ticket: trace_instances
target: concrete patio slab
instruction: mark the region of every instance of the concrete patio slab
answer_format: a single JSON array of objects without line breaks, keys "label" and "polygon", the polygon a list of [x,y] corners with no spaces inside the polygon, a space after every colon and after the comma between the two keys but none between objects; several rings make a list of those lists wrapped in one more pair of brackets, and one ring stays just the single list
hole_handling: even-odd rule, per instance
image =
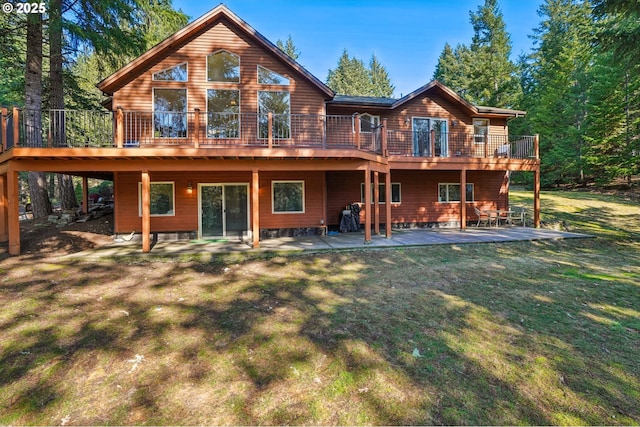
[{"label": "concrete patio slab", "polygon": [[269,239],[260,242],[260,248],[256,249],[251,248],[249,243],[231,239],[215,241],[162,241],[155,244],[149,254],[142,253],[141,243],[133,241],[116,243],[91,250],[65,256],[64,258],[78,258],[92,260],[117,257],[147,256],[213,255],[223,253],[246,252],[287,252],[338,250],[352,250],[374,248],[423,246],[449,244],[493,243],[503,242],[549,240],[580,238],[591,238],[589,235],[556,230],[519,227],[506,227],[504,228],[470,228],[464,231],[457,229],[424,229],[394,230],[392,237],[387,239],[384,235],[373,235],[371,242],[364,243],[364,233],[360,232],[321,236],[288,237]]}]

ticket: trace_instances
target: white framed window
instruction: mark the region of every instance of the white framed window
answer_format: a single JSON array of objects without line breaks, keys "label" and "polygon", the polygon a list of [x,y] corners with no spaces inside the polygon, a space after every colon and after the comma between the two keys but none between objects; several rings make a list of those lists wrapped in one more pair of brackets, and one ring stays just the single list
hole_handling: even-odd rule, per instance
[{"label": "white framed window", "polygon": [[[401,183],[391,183],[391,203],[401,203]],[[379,203],[381,204],[386,202],[386,194],[385,190],[386,186],[385,183],[379,183]],[[361,183],[361,203],[365,203],[365,196],[364,183]],[[373,203],[374,195],[373,190],[374,192],[373,184],[371,187],[371,203]]]},{"label": "white framed window", "polygon": [[219,50],[207,56],[207,81],[223,83],[240,83],[240,57],[237,55],[225,50]]},{"label": "white framed window", "polygon": [[290,85],[290,80],[284,76],[258,64],[257,69],[257,79],[259,84],[272,85]]},{"label": "white framed window", "polygon": [[[360,119],[360,133],[371,133],[375,128],[379,126],[381,121],[380,116],[376,115],[372,115],[368,113],[364,113],[359,115]],[[355,133],[355,118],[353,118],[352,123],[352,128]]]},{"label": "white framed window", "polygon": [[[150,216],[175,216],[175,186],[174,182],[150,182]],[[138,194],[139,216],[142,216],[142,183],[138,181]]]},{"label": "white framed window", "polygon": [[[438,183],[438,201],[442,203],[459,203],[461,200],[460,183]],[[466,183],[466,202],[474,202],[474,183]]]},{"label": "white framed window", "polygon": [[305,186],[303,180],[289,180],[287,181],[272,181],[271,189],[272,191],[272,213],[277,214],[305,213]]},{"label": "white framed window", "polygon": [[184,82],[188,81],[188,67],[186,62],[169,68],[153,73],[152,78],[153,81],[175,81]]},{"label": "white framed window", "polygon": [[476,144],[484,144],[488,133],[490,123],[488,119],[473,119],[473,126],[474,140]]}]

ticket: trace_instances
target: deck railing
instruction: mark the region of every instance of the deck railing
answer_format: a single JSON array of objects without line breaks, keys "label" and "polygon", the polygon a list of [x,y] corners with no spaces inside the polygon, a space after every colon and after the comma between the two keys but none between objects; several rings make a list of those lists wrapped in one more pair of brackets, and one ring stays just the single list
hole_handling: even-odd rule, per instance
[{"label": "deck railing", "polygon": [[355,149],[390,156],[417,157],[464,157],[529,159],[538,157],[537,137],[487,134],[477,135],[459,132],[444,133],[435,130],[423,132],[387,129],[386,121],[368,132],[360,131],[359,115],[349,116],[297,114],[217,113],[194,111],[178,113],[174,112],[127,111],[120,109],[114,112],[66,110],[51,110],[38,112],[16,109],[2,109],[2,151],[15,146],[39,148],[58,147],[84,148],[103,147],[125,148],[166,147],[239,147],[345,149]]},{"label": "deck railing", "polygon": [[450,133],[431,131],[422,132],[395,130],[387,130],[388,156],[423,157],[477,157],[481,158],[500,157],[519,159],[537,158],[536,137],[492,134]]}]

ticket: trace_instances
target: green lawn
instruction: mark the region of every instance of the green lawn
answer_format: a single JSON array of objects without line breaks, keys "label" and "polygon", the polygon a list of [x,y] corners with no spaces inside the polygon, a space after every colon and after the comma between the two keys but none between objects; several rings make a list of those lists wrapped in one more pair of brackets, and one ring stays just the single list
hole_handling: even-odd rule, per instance
[{"label": "green lawn", "polygon": [[[588,193],[543,192],[541,217],[545,223],[563,222],[572,231],[592,233],[595,239],[495,244],[477,244],[311,254],[263,255],[229,254],[205,264],[196,258],[107,260],[97,263],[16,261],[14,257],[0,262],[0,424],[493,424],[628,425],[640,422],[640,205],[619,198]],[[512,193],[512,204],[531,206],[530,193]]]}]

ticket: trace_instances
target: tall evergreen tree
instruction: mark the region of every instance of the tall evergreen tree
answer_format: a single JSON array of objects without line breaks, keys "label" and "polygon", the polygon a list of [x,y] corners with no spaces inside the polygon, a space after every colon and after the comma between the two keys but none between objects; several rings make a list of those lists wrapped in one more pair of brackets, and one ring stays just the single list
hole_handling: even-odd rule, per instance
[{"label": "tall evergreen tree", "polygon": [[449,44],[445,44],[434,73],[434,77],[464,96],[468,100],[476,104],[503,107],[513,107],[519,102],[520,92],[515,65],[509,58],[511,51],[511,44],[502,13],[498,6],[497,0],[485,0],[485,5],[479,6],[476,12],[470,12],[470,22],[473,26],[474,34],[470,46],[458,45],[454,51]]},{"label": "tall evergreen tree", "polygon": [[543,185],[548,185],[569,182],[583,182],[586,171],[584,132],[584,125],[586,114],[586,96],[588,80],[587,76],[592,62],[593,23],[590,14],[590,6],[588,2],[576,0],[547,0],[538,11],[543,20],[534,31],[533,37],[537,47],[528,59],[529,75],[529,87],[525,87],[526,96],[523,101],[523,105],[528,111],[527,122],[540,134],[541,168]]},{"label": "tall evergreen tree", "polygon": [[278,48],[294,60],[298,59],[301,53],[297,48],[290,34],[284,43],[281,39],[277,40],[276,45]]},{"label": "tall evergreen tree", "polygon": [[594,64],[589,74],[589,87],[587,111],[587,125],[585,139],[588,143],[587,158],[590,165],[594,168],[599,179],[607,181],[618,178],[626,178],[630,185],[632,175],[640,173],[640,82],[640,56],[636,47],[640,41],[640,9],[635,1],[623,0],[596,0],[593,8],[597,26],[597,39],[594,47],[595,55]]},{"label": "tall evergreen tree", "polygon": [[[23,117],[28,135],[30,144],[37,147],[42,145],[42,118],[40,114],[42,107],[42,81],[43,59],[42,40],[43,34],[42,13],[28,14],[26,32],[26,44],[27,48],[26,57],[25,90],[25,113]],[[47,217],[51,211],[51,205],[46,186],[46,177],[44,172],[29,172],[28,179],[31,205],[34,219],[41,220]]]},{"label": "tall evergreen tree", "polygon": [[474,34],[470,48],[470,58],[473,62],[468,96],[479,104],[501,107],[513,107],[518,103],[519,88],[516,73],[516,67],[509,58],[512,50],[510,37],[506,30],[504,18],[496,0],[485,0],[484,5],[479,7],[475,13],[470,12],[470,21],[474,30]]},{"label": "tall evergreen tree", "polygon": [[466,98],[468,97],[470,82],[469,82],[471,74],[470,69],[472,62],[468,57],[470,53],[469,49],[466,45],[460,44],[456,46],[455,50],[446,42],[443,50],[440,54],[433,78],[438,80],[452,89],[459,94]]},{"label": "tall evergreen tree", "polygon": [[327,84],[335,93],[342,95],[368,96],[371,92],[371,87],[369,74],[362,60],[350,57],[346,48],[343,53],[338,62],[336,69],[328,71]]},{"label": "tall evergreen tree", "polygon": [[637,102],[640,97],[640,80],[637,66],[633,66],[627,61],[622,61],[609,49],[597,53],[593,66],[589,74],[590,87],[588,93],[587,115],[585,137],[588,144],[586,151],[586,159],[594,170],[596,177],[602,181],[609,181],[618,178],[626,178],[630,185],[632,175],[640,173],[640,140],[638,136],[640,132],[640,107]]},{"label": "tall evergreen tree", "polygon": [[391,83],[388,73],[385,68],[378,60],[374,53],[369,63],[369,74],[371,85],[371,90],[372,96],[379,97],[392,97],[394,91],[394,87]]},{"label": "tall evergreen tree", "polygon": [[345,48],[338,62],[336,69],[328,71],[327,84],[335,93],[342,95],[392,97],[394,88],[390,81],[386,69],[382,66],[374,55],[372,56],[369,69],[366,67],[363,61],[354,57],[350,57]]}]

